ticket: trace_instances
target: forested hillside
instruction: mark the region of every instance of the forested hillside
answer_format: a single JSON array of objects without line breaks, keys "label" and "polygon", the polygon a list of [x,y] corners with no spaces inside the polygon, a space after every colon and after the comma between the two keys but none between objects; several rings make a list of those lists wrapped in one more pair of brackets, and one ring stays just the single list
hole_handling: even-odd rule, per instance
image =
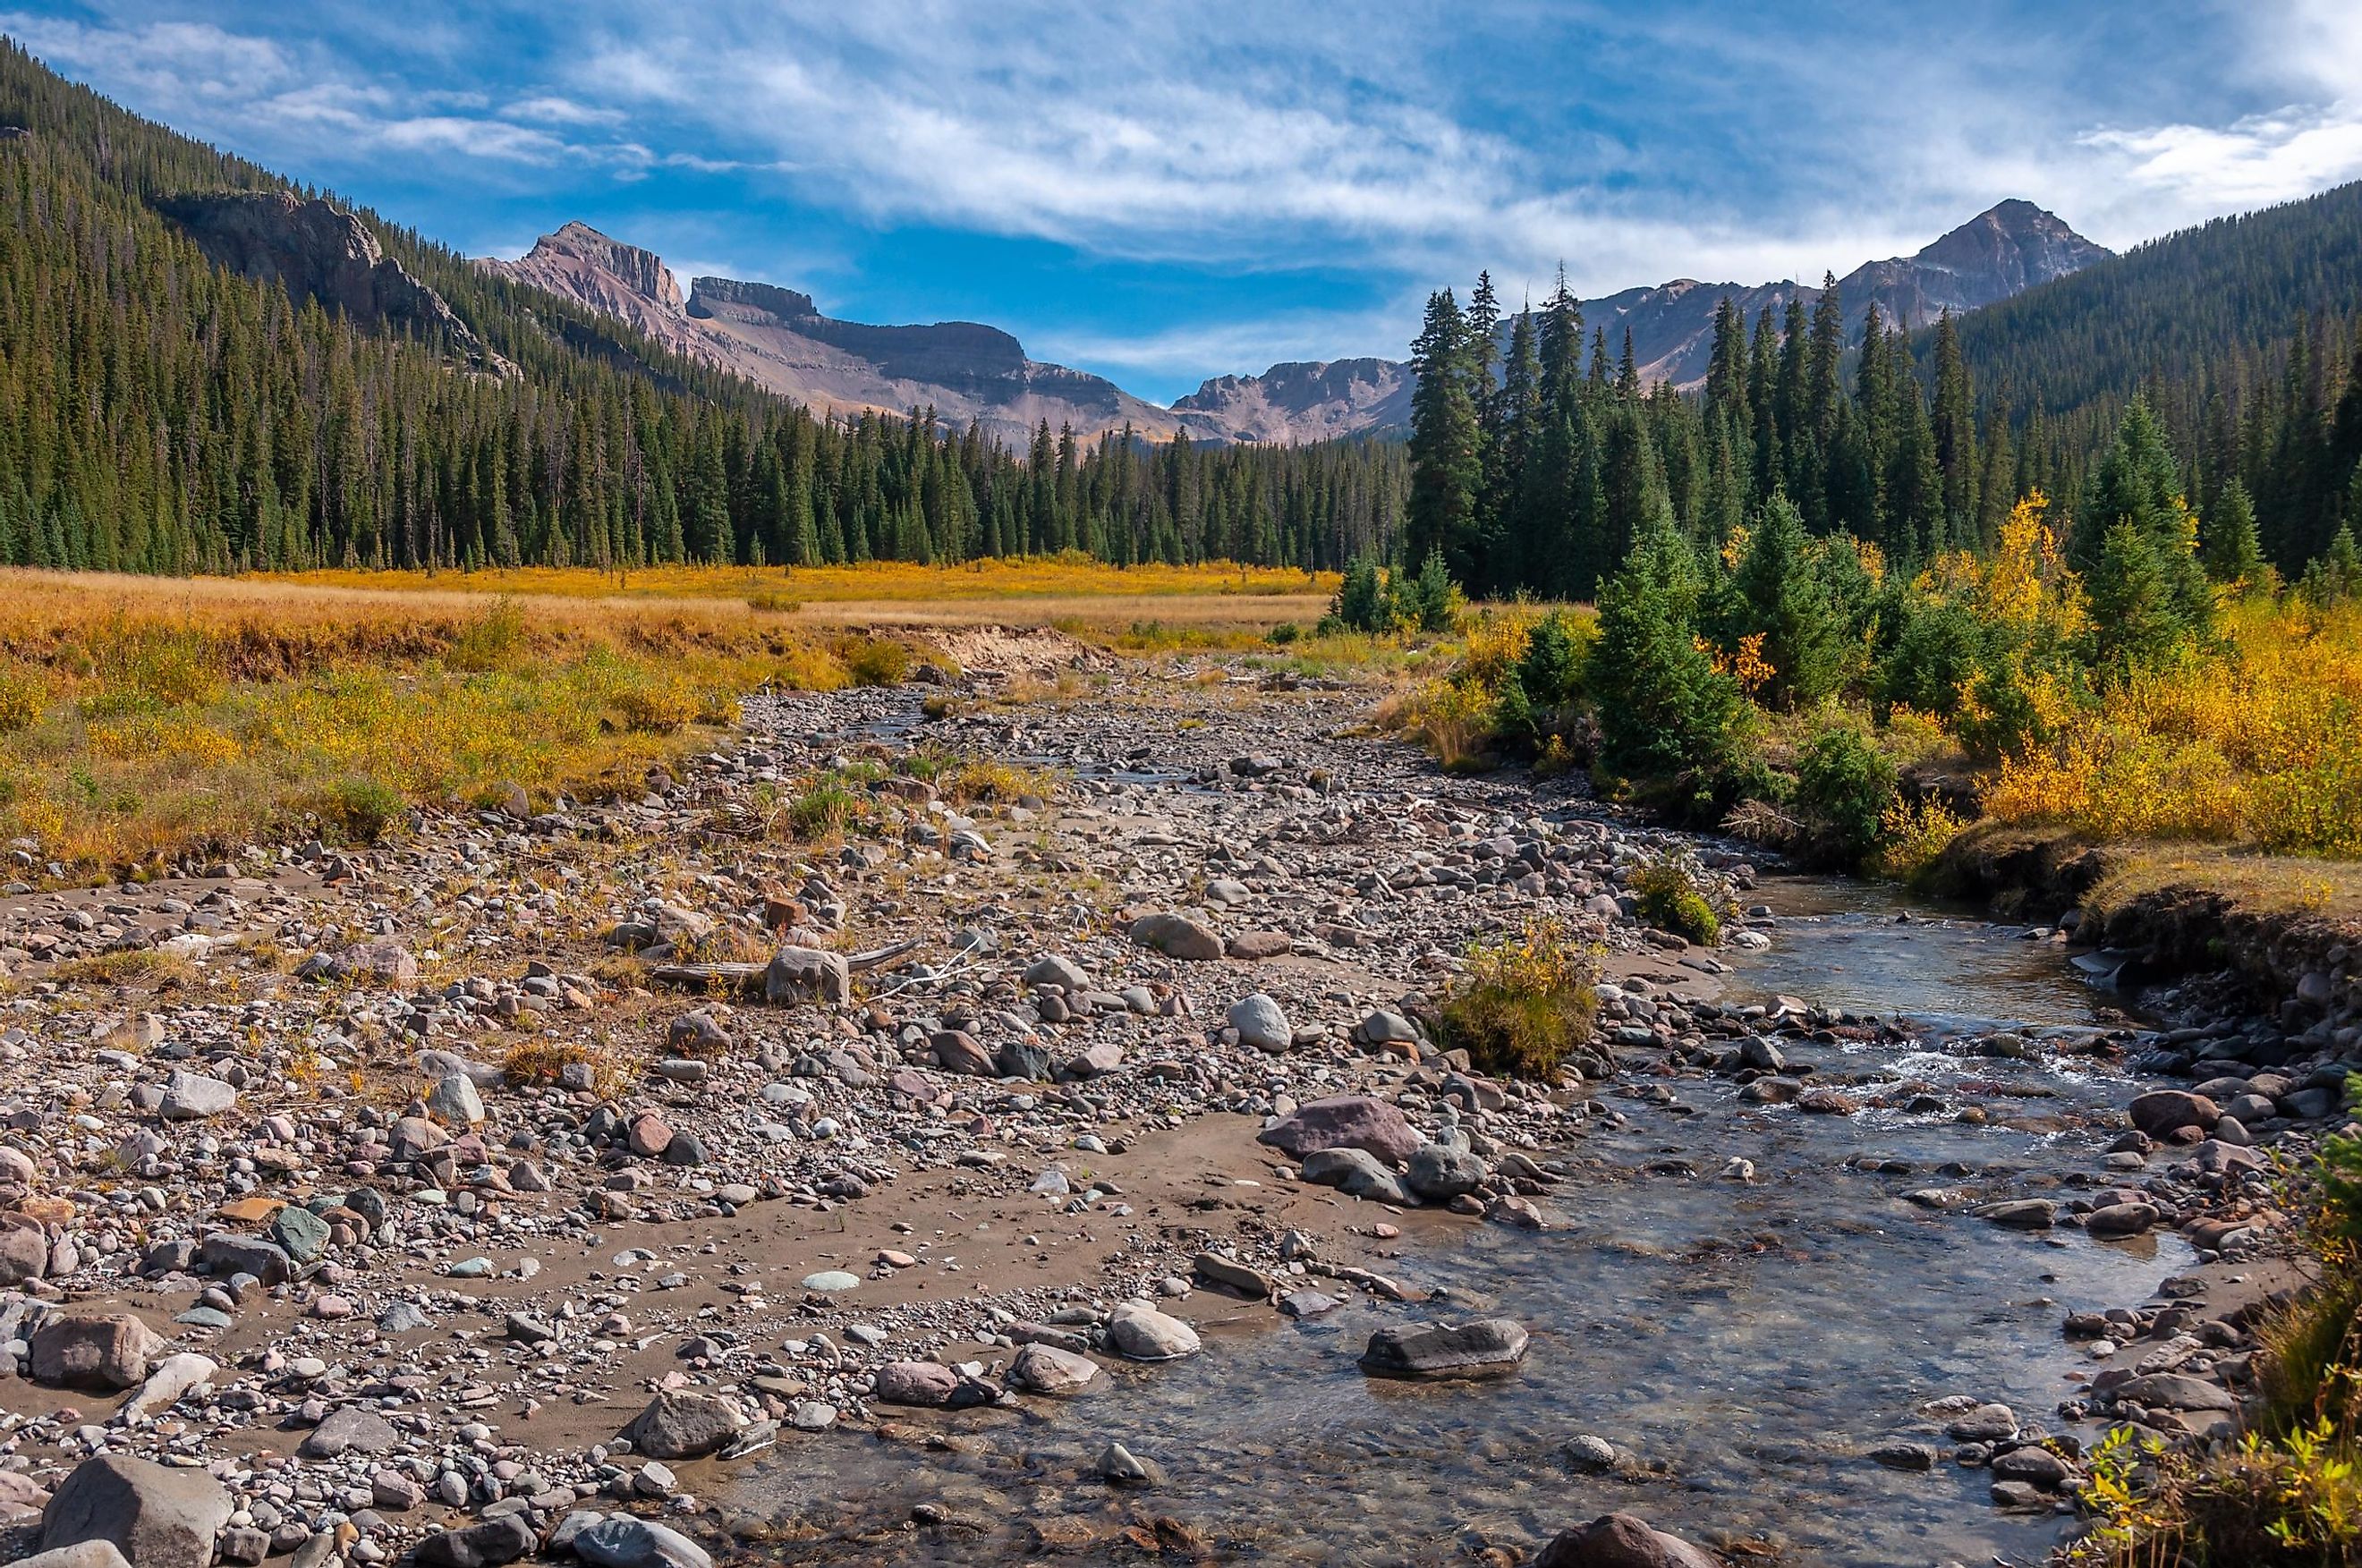
[{"label": "forested hillside", "polygon": [[2362,521],[2362,318],[2343,315],[2362,294],[2362,185],[2159,241],[1915,334],[1870,310],[1860,349],[1848,349],[1849,302],[1832,279],[1816,300],[1745,320],[1728,299],[1719,306],[1704,389],[1694,397],[1643,384],[1628,335],[1619,359],[1562,286],[1540,310],[1510,321],[1504,350],[1491,283],[1481,279],[1464,308],[1449,291],[1433,295],[1414,353],[1413,488],[1406,537],[1412,564],[1439,549],[1454,577],[1476,590],[1586,598],[1654,520],[1716,549],[1783,494],[1815,534],[1848,533],[1898,567],[1917,567],[1950,549],[1990,550],[2014,501],[2037,488],[2057,499],[2062,521],[2077,509],[2136,394],[2144,396],[2177,455],[2176,483],[2206,530],[2255,531],[2267,560],[2291,578],[2329,546],[2340,525]]},{"label": "forested hillside", "polygon": [[1111,436],[1091,445],[1042,428],[1026,454],[1004,451],[975,431],[938,432],[926,415],[833,422],[665,350],[602,315],[485,272],[415,235],[360,213],[386,253],[435,291],[513,374],[482,373],[430,342],[381,333],[215,267],[160,207],[190,192],[298,189],[275,175],[143,120],[60,78],[11,43],[1,50],[0,229],[0,562],[148,571],[535,563],[624,567],[646,561],[789,563],[1080,550],[1113,561],[1221,558],[1323,567],[1389,543],[1404,481],[1400,448],[1360,442],[1304,449],[1146,447]]}]

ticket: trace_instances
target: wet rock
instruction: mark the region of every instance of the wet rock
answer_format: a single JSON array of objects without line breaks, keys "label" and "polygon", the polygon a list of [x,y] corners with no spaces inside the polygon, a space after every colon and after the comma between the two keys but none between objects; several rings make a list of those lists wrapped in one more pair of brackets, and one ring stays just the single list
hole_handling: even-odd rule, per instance
[{"label": "wet rock", "polygon": [[1008,1378],[1011,1386],[1028,1392],[1048,1396],[1062,1396],[1077,1392],[1090,1384],[1098,1375],[1098,1365],[1088,1357],[1038,1342],[1021,1346],[1009,1367]]},{"label": "wet rock", "polygon": [[1283,1010],[1270,995],[1258,992],[1236,1003],[1228,1010],[1227,1021],[1238,1033],[1242,1044],[1271,1052],[1285,1052],[1292,1043],[1293,1030]]},{"label": "wet rock", "polygon": [[1485,1180],[1488,1173],[1483,1159],[1470,1151],[1435,1143],[1424,1144],[1410,1155],[1403,1182],[1414,1195],[1426,1201],[1441,1202],[1472,1191]]},{"label": "wet rock", "polygon": [[1359,1365],[1371,1375],[1410,1379],[1487,1378],[1512,1375],[1526,1354],[1529,1338],[1522,1325],[1507,1319],[1488,1319],[1458,1325],[1392,1326],[1374,1332]]},{"label": "wet rock", "polygon": [[2000,1227],[2021,1230],[2038,1230],[2051,1228],[2055,1222],[2057,1204],[2049,1200],[2027,1199],[2008,1201],[1987,1205],[1975,1212],[1981,1216]]},{"label": "wet rock", "polygon": [[1224,957],[1225,946],[1220,935],[1203,923],[1182,915],[1167,913],[1146,916],[1133,922],[1128,932],[1132,942],[1174,959],[1193,961],[1213,961]]},{"label": "wet rock", "polygon": [[1654,1530],[1638,1517],[1614,1512],[1560,1533],[1548,1543],[1535,1560],[1531,1568],[1719,1568],[1713,1556],[1674,1536]]},{"label": "wet rock", "polygon": [[2235,1412],[2240,1407],[2236,1396],[2218,1384],[2184,1374],[2166,1372],[2134,1376],[2106,1390],[2107,1397],[2115,1401],[2173,1410]]},{"label": "wet rock", "polygon": [[1930,1443],[1908,1441],[1895,1441],[1871,1450],[1871,1456],[1876,1463],[1893,1469],[1915,1472],[1926,1472],[1932,1470],[1938,1457],[1937,1450]]},{"label": "wet rock", "polygon": [[1308,1182],[1336,1187],[1350,1195],[1403,1207],[1415,1206],[1417,1201],[1397,1177],[1374,1156],[1354,1146],[1320,1149],[1306,1157],[1299,1167],[1299,1176]]},{"label": "wet rock", "polygon": [[150,1359],[165,1343],[137,1316],[121,1312],[104,1313],[76,1310],[50,1313],[30,1335],[30,1373],[34,1381],[53,1387],[93,1386],[115,1390],[134,1387],[148,1378]]},{"label": "wet rock", "polygon": [[1202,1346],[1198,1335],[1187,1322],[1158,1310],[1147,1302],[1135,1300],[1120,1303],[1110,1314],[1107,1324],[1109,1347],[1126,1359],[1146,1362],[1170,1361],[1197,1354]]},{"label": "wet rock", "polygon": [[133,1568],[208,1568],[214,1558],[215,1539],[233,1513],[233,1498],[221,1483],[203,1470],[165,1466],[111,1452],[84,1461],[60,1486],[44,1510],[39,1543],[44,1552],[102,1539],[112,1543]]},{"label": "wet rock", "polygon": [[2006,1405],[1990,1402],[1976,1406],[1957,1417],[1946,1426],[1947,1434],[1957,1440],[1967,1442],[1992,1442],[2014,1437],[2021,1423],[2013,1409]]},{"label": "wet rock", "polygon": [[2047,1449],[2037,1445],[2026,1445],[2000,1453],[1992,1462],[1991,1472],[1995,1482],[2016,1481],[2026,1483],[2046,1493],[2060,1492],[2074,1475],[2072,1468],[2061,1458]]},{"label": "wet rock", "polygon": [[1579,1434],[1562,1444],[1562,1452],[1575,1469],[1591,1474],[1604,1474],[1615,1466],[1618,1458],[1616,1448],[1605,1439],[1593,1434]]},{"label": "wet rock", "polygon": [[1340,1095],[1315,1100],[1299,1106],[1295,1113],[1259,1135],[1258,1141],[1300,1160],[1316,1152],[1342,1148],[1364,1150],[1389,1167],[1408,1158],[1424,1142],[1396,1106],[1366,1095]]},{"label": "wet rock", "polygon": [[664,1524],[620,1513],[589,1524],[576,1532],[570,1543],[575,1554],[594,1568],[712,1568],[712,1558],[693,1541]]},{"label": "wet rock", "polygon": [[660,1460],[696,1459],[720,1451],[738,1436],[746,1422],[734,1405],[721,1397],[685,1390],[661,1392],[621,1433],[637,1453]]},{"label": "wet rock", "polygon": [[2210,1131],[2221,1118],[2221,1111],[2210,1098],[2188,1091],[2166,1090],[2150,1091],[2135,1098],[2126,1112],[2135,1128],[2154,1138],[2165,1138],[2188,1126]]},{"label": "wet rock", "polygon": [[2092,1211],[2085,1218],[2085,1228],[2088,1234],[2098,1239],[2123,1239],[2146,1234],[2158,1223],[2158,1214],[2155,1207],[2144,1202],[2130,1202],[2105,1206]]},{"label": "wet rock", "polygon": [[1112,1484],[1122,1486],[1151,1486],[1161,1484],[1164,1478],[1161,1468],[1153,1462],[1134,1455],[1121,1442],[1110,1442],[1100,1455],[1098,1464],[1099,1475]]}]

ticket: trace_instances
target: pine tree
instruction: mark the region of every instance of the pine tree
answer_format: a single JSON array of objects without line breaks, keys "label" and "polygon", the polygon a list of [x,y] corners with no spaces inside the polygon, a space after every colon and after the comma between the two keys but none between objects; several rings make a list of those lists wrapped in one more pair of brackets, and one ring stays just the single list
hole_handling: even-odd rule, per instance
[{"label": "pine tree", "polygon": [[1440,554],[1454,576],[1466,580],[1473,576],[1477,493],[1483,478],[1480,433],[1465,323],[1449,290],[1430,295],[1421,334],[1413,347],[1414,390],[1409,446],[1412,473],[1405,521],[1406,555],[1422,562],[1430,554]]}]

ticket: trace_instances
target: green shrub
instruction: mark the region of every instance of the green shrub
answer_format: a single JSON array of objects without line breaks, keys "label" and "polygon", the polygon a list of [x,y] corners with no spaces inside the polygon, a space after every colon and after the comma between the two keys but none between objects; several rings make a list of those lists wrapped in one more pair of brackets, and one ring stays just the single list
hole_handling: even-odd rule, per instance
[{"label": "green shrub", "polygon": [[847,649],[843,657],[855,685],[868,686],[899,685],[908,675],[911,663],[911,650],[897,642],[877,639],[862,639]]},{"label": "green shrub", "polygon": [[1849,868],[1859,865],[1879,844],[1882,824],[1896,797],[1896,773],[1893,763],[1856,727],[1839,722],[1822,729],[1810,740],[1798,762],[1795,803],[1805,816],[1820,854],[1833,862]]},{"label": "green shrub", "polygon": [[326,827],[342,841],[373,845],[404,814],[407,804],[398,790],[375,778],[359,774],[332,782],[323,792],[314,806]]},{"label": "green shrub", "polygon": [[867,814],[867,804],[838,777],[826,777],[797,795],[785,810],[786,825],[794,837],[803,839],[825,839],[842,833]]},{"label": "green shrub", "polygon": [[1529,628],[1526,650],[1515,668],[1526,696],[1536,705],[1552,708],[1571,705],[1584,695],[1585,664],[1592,644],[1597,640],[1596,623],[1559,610],[1548,615]]},{"label": "green shrub", "polygon": [[1266,632],[1266,641],[1271,644],[1283,646],[1294,643],[1303,635],[1303,630],[1297,622],[1286,621],[1274,626]]},{"label": "green shrub", "polygon": [[1639,917],[1648,925],[1705,946],[1717,942],[1721,922],[1701,876],[1684,861],[1672,856],[1646,861],[1630,874],[1629,888],[1636,900]]},{"label": "green shrub", "polygon": [[495,599],[482,613],[463,626],[454,639],[445,660],[452,668],[469,673],[489,673],[512,669],[526,652],[528,638],[522,608],[505,596]]},{"label": "green shrub", "polygon": [[1598,949],[1573,942],[1556,923],[1542,923],[1529,927],[1519,938],[1472,948],[1466,970],[1439,1008],[1436,1034],[1444,1047],[1465,1049],[1477,1070],[1497,1076],[1548,1078],[1573,1049],[1591,1040],[1597,1014]]}]

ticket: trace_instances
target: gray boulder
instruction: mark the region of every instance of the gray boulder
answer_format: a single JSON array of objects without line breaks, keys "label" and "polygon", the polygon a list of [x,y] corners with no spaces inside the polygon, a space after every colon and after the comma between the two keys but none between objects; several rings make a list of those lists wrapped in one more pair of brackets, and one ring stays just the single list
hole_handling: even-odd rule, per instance
[{"label": "gray boulder", "polygon": [[718,1452],[737,1436],[746,1422],[733,1403],[720,1397],[684,1390],[661,1392],[620,1434],[633,1444],[634,1453],[659,1460],[693,1459]]},{"label": "gray boulder", "polygon": [[210,1568],[216,1538],[234,1512],[233,1499],[222,1484],[202,1469],[168,1467],[123,1454],[104,1453],[82,1463],[59,1487],[43,1511],[39,1546],[45,1552],[97,1541],[110,1542],[132,1568]]},{"label": "gray boulder", "polygon": [[1293,1041],[1293,1029],[1283,1010],[1270,995],[1258,992],[1233,1004],[1227,1012],[1227,1023],[1236,1030],[1242,1044],[1270,1052],[1286,1051]]},{"label": "gray boulder", "polygon": [[225,1080],[179,1069],[168,1077],[158,1113],[167,1121],[202,1120],[233,1111],[237,1102],[237,1091]]},{"label": "gray boulder", "polygon": [[305,1436],[298,1447],[299,1455],[312,1459],[335,1459],[348,1453],[375,1454],[390,1452],[401,1440],[394,1428],[375,1411],[360,1406],[345,1406],[332,1412]]},{"label": "gray boulder", "polygon": [[841,954],[790,944],[778,948],[765,972],[765,999],[775,1006],[811,1003],[840,1005],[849,1002],[851,993],[850,970],[846,959]]}]

